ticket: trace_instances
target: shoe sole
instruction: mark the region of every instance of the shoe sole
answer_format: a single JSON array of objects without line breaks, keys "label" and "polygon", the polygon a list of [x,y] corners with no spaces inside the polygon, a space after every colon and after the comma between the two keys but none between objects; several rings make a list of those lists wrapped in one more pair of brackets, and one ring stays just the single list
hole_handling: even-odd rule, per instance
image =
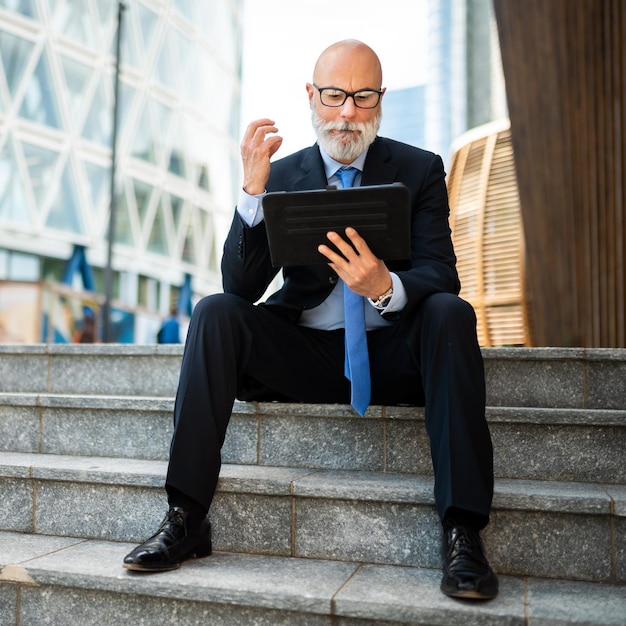
[{"label": "shoe sole", "polygon": [[180,568],[181,563],[177,563],[176,565],[165,567],[148,567],[135,564],[125,563],[123,565],[124,568],[132,571],[147,572],[152,572],[156,573],[160,572],[171,571]]},{"label": "shoe sole", "polygon": [[470,590],[462,591],[455,589],[447,589],[442,586],[440,588],[443,593],[449,597],[462,599],[477,600],[489,600],[493,599],[498,595],[498,591],[488,592],[481,592]]}]

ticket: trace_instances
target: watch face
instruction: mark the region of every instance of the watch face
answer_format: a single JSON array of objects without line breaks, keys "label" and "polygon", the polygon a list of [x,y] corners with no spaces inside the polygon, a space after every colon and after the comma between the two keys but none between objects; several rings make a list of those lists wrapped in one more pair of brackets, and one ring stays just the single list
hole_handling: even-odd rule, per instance
[{"label": "watch face", "polygon": [[374,306],[381,307],[385,307],[390,301],[392,297],[392,294],[387,294],[389,295],[384,295],[380,297],[375,301],[373,301]]},{"label": "watch face", "polygon": [[383,307],[387,305],[391,299],[393,295],[393,285],[387,292],[379,297],[375,302],[375,306],[378,306]]}]

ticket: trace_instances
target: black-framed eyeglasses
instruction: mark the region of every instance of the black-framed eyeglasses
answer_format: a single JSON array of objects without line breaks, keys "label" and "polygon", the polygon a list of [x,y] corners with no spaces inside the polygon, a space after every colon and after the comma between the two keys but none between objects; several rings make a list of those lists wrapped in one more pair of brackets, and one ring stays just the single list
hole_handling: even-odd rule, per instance
[{"label": "black-framed eyeglasses", "polygon": [[313,84],[320,94],[320,100],[323,105],[329,107],[341,107],[346,101],[348,97],[351,97],[356,107],[364,109],[373,109],[378,105],[383,92],[381,91],[367,89],[354,92],[350,92],[334,87],[319,87]]}]

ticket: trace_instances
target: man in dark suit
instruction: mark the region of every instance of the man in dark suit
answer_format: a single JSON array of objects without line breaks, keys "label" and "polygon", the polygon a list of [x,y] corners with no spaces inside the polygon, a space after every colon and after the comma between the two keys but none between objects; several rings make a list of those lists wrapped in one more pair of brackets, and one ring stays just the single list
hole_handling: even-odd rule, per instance
[{"label": "man in dark suit", "polygon": [[[344,287],[364,298],[361,310],[366,322],[370,385],[365,404],[406,404],[424,405],[435,476],[435,502],[443,527],[443,592],[451,596],[485,599],[496,596],[499,584],[486,559],[478,532],[488,524],[493,490],[492,446],[486,419],[484,374],[473,308],[457,296],[460,289],[448,222],[449,211],[442,158],[432,153],[378,136],[383,93],[380,61],[372,49],[359,41],[349,40],[332,45],[321,54],[307,90],[318,143],[281,160],[270,162],[283,141],[271,119],[251,122],[242,141],[243,189],[225,245],[222,263],[224,293],[205,297],[194,309],[185,348],[174,413],[174,429],[166,485],[170,509],[158,532],[124,558],[126,568],[143,571],[171,570],[190,557],[211,553],[210,527],[206,519],[220,471],[220,452],[235,399],[283,398],[291,401],[345,403],[351,399],[351,382],[344,375]],[[328,232],[329,245],[319,245],[327,264],[283,268],[284,285],[261,305],[256,305],[278,271],[271,264],[261,202],[266,192],[324,189],[329,183],[341,186],[346,165],[357,175],[353,184],[364,186],[401,182],[409,188],[411,203],[411,261],[386,263],[374,256],[359,233],[349,227],[345,234],[352,246],[337,233]]]}]

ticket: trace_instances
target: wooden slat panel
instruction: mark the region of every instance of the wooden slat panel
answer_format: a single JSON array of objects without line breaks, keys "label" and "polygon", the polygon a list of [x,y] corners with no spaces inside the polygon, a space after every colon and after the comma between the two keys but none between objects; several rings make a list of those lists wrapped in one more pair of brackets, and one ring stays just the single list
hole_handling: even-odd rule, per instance
[{"label": "wooden slat panel", "polygon": [[485,128],[483,135],[470,140],[453,155],[451,171],[455,173],[448,181],[451,204],[451,225],[456,254],[458,259],[457,266],[462,285],[461,296],[470,302],[476,310],[479,342],[484,346],[505,345],[530,345],[530,334],[525,296],[523,236],[513,154],[508,128],[500,129]]}]

